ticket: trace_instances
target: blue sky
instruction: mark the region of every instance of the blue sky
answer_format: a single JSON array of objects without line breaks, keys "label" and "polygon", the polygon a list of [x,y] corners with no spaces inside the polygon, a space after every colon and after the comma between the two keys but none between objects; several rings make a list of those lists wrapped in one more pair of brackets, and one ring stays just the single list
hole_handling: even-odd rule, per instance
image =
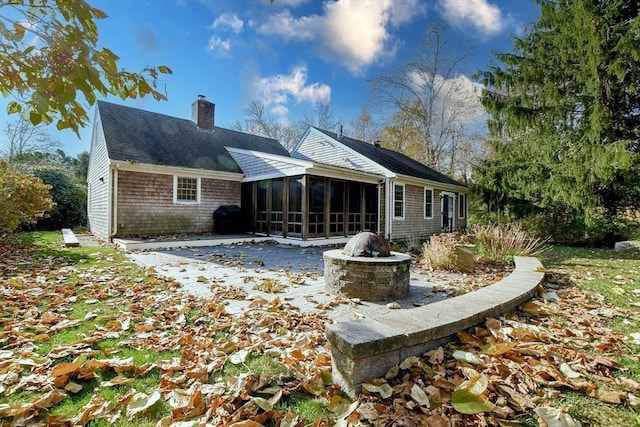
[{"label": "blue sky", "polygon": [[[124,101],[112,97],[109,101],[183,118],[190,118],[191,104],[200,93],[216,104],[216,125],[226,127],[244,118],[243,110],[251,99],[263,102],[273,116],[293,122],[311,113],[315,102],[330,103],[334,118],[347,125],[353,121],[370,99],[371,79],[398,67],[412,57],[430,22],[446,25],[449,40],[467,40],[473,47],[472,54],[461,64],[467,77],[487,67],[493,61],[492,52],[507,52],[511,50],[512,36],[537,19],[538,7],[529,0],[277,0],[271,5],[268,0],[92,0],[91,4],[107,13],[108,18],[99,22],[100,45],[109,48],[120,56],[120,65],[133,72],[151,65],[168,65],[174,74],[162,77],[169,101],[158,102],[151,98]],[[73,133],[51,133],[63,143],[64,151],[72,155],[89,150],[91,133],[89,127],[82,131],[80,141]]]}]

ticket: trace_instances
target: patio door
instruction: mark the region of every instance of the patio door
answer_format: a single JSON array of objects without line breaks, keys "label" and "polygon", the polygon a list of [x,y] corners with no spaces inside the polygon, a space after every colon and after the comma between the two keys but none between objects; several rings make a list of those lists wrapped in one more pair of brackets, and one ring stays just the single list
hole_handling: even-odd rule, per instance
[{"label": "patio door", "polygon": [[448,232],[452,232],[455,228],[455,194],[451,193],[442,192],[440,198],[441,196],[441,214],[442,222],[441,226],[443,231]]}]

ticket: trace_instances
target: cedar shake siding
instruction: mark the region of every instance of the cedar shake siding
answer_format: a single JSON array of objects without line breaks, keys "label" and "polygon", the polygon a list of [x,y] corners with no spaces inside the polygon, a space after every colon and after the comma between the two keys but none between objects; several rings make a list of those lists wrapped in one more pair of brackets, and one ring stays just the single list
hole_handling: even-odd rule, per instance
[{"label": "cedar shake siding", "polygon": [[201,178],[201,192],[200,203],[188,204],[174,203],[174,175],[120,171],[118,175],[118,191],[117,236],[143,236],[169,234],[197,234],[213,232],[213,212],[221,205],[240,205],[241,183],[232,181]]},{"label": "cedar shake siding", "polygon": [[439,203],[437,201],[438,191],[434,191],[433,210],[433,216],[430,218],[425,218],[424,211],[424,195],[425,187],[406,184],[404,186],[405,205],[404,208],[404,218],[392,218],[392,240],[400,242],[410,240],[426,240],[430,235],[441,232]]},{"label": "cedar shake siding", "polygon": [[[404,184],[405,194],[404,218],[392,218],[392,233],[390,240],[398,242],[409,241],[423,241],[428,240],[429,236],[449,231],[442,228],[441,199],[441,190],[433,189],[432,208],[432,218],[425,218],[425,197],[424,195],[426,187]],[[466,211],[465,218],[459,218],[458,206],[456,205],[455,216],[453,226],[453,231],[466,229]]]}]

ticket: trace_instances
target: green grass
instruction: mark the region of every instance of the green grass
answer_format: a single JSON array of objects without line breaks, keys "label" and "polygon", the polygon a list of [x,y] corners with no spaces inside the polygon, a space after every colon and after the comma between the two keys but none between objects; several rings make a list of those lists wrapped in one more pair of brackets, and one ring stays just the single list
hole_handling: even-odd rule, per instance
[{"label": "green grass", "polygon": [[297,394],[292,394],[285,399],[277,407],[284,410],[290,408],[292,412],[302,419],[303,419],[310,425],[323,421],[329,426],[333,415],[328,408],[326,399],[314,398],[307,395]]},{"label": "green grass", "polygon": [[274,376],[286,372],[287,368],[276,361],[273,357],[264,354],[250,353],[244,363],[234,364],[229,361],[226,362],[223,369],[220,373],[222,374],[222,378],[227,378],[250,372],[256,374],[261,374],[269,376]]}]

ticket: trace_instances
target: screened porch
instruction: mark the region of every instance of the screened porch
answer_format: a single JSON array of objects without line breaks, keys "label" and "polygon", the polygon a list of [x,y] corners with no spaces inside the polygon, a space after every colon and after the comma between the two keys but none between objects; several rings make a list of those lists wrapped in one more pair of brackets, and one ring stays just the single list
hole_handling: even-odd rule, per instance
[{"label": "screened porch", "polygon": [[242,187],[242,208],[246,218],[250,218],[249,229],[257,234],[299,238],[305,240],[312,238],[324,238],[353,235],[363,230],[378,231],[379,211],[379,187],[375,184],[309,175],[291,176],[244,183]]}]

